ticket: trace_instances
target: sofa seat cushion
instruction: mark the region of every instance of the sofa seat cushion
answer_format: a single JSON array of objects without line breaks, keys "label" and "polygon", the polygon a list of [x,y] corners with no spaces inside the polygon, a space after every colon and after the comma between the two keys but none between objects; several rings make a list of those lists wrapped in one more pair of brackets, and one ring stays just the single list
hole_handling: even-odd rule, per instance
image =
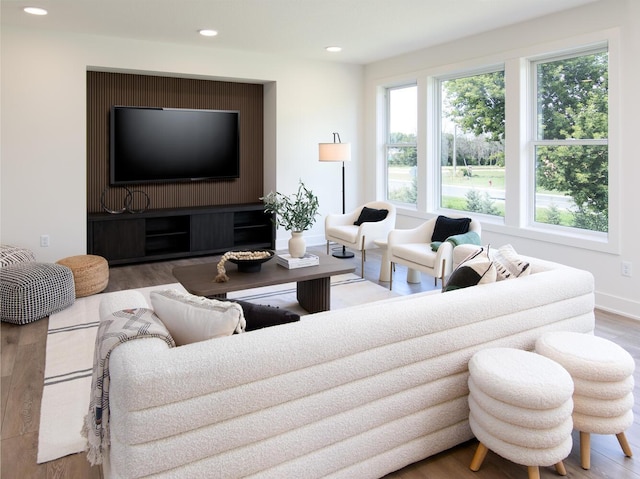
[{"label": "sofa seat cushion", "polygon": [[153,309],[168,330],[178,346],[220,337],[229,336],[235,332],[240,333],[245,330],[246,323],[241,306],[236,303],[205,298],[176,290],[175,289],[151,291],[150,298]]},{"label": "sofa seat cushion", "polygon": [[436,254],[432,251],[430,243],[407,243],[399,245],[393,247],[393,255],[399,258],[416,263],[431,268],[435,267]]},{"label": "sofa seat cushion", "polygon": [[359,227],[354,225],[342,225],[340,226],[335,226],[327,229],[327,234],[332,237],[339,239],[343,241],[351,243],[356,243],[357,237],[359,231]]}]

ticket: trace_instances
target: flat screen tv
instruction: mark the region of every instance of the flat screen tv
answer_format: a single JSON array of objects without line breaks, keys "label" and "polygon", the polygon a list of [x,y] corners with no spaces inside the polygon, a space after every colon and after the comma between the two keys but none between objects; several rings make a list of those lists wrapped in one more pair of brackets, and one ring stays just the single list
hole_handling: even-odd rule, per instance
[{"label": "flat screen tv", "polygon": [[239,112],[233,111],[112,106],[110,121],[110,185],[116,185],[192,181],[214,179],[230,179],[239,177]]}]

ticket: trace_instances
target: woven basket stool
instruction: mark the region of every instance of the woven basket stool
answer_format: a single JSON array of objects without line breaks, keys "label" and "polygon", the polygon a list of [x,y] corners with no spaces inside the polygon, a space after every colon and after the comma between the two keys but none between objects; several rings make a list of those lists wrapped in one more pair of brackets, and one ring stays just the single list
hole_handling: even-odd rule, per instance
[{"label": "woven basket stool", "polygon": [[32,261],[8,265],[0,269],[0,317],[2,321],[18,324],[26,324],[37,320],[64,309],[74,303],[75,297],[73,276],[71,270],[65,266],[49,263],[41,263]]},{"label": "woven basket stool", "polygon": [[66,266],[72,270],[75,284],[75,293],[77,298],[88,296],[101,292],[107,287],[109,278],[109,269],[107,260],[101,256],[93,255],[78,255],[61,259],[56,263]]},{"label": "woven basket stool", "polygon": [[630,354],[621,347],[606,339],[587,334],[568,332],[549,332],[540,337],[536,343],[536,352],[552,359],[562,365],[572,376],[575,386],[573,398],[574,404],[573,416],[574,428],[580,432],[580,444],[581,464],[584,469],[590,469],[590,434],[615,434],[625,455],[631,458],[632,452],[624,433],[633,423],[633,413],[634,399],[633,395],[635,362]]},{"label": "woven basket stool", "polygon": [[469,362],[469,404],[470,410],[469,423],[472,431],[480,443],[470,465],[471,470],[478,472],[489,450],[515,463],[527,466],[529,479],[540,479],[539,466],[554,466],[559,474],[566,475],[566,470],[562,461],[570,454],[572,446],[572,403],[573,383],[571,377],[560,365],[549,359],[531,352],[508,348],[491,348],[476,353]]}]

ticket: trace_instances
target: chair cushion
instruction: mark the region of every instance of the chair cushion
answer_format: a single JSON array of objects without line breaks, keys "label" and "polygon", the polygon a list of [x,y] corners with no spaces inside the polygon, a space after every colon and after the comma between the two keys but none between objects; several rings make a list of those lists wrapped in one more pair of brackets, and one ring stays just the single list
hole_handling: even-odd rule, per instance
[{"label": "chair cushion", "polygon": [[400,258],[425,266],[429,268],[434,268],[435,264],[436,254],[431,249],[430,244],[424,243],[407,243],[394,246],[393,249],[393,255]]},{"label": "chair cushion", "polygon": [[355,243],[357,239],[358,231],[358,227],[354,225],[344,225],[342,226],[335,226],[327,229],[327,235],[340,240],[350,243]]},{"label": "chair cushion", "polygon": [[496,282],[497,275],[496,268],[493,261],[492,261],[483,247],[479,251],[472,255],[460,264],[451,274],[443,291],[451,291],[481,284]]},{"label": "chair cushion", "polygon": [[448,237],[466,233],[469,229],[471,218],[451,218],[441,215],[437,217],[431,241],[445,241]]},{"label": "chair cushion", "polygon": [[370,208],[365,206],[362,209],[358,218],[354,223],[354,225],[358,226],[365,222],[378,222],[383,220],[387,217],[388,213],[388,209],[378,209]]}]

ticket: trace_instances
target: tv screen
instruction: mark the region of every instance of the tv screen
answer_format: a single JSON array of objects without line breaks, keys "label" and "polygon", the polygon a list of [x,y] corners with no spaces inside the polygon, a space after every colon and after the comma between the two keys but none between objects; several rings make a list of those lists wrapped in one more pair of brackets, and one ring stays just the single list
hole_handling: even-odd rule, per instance
[{"label": "tv screen", "polygon": [[110,185],[117,185],[164,182],[192,181],[210,179],[239,178],[239,112],[233,111],[113,106],[111,110],[110,147]]}]

